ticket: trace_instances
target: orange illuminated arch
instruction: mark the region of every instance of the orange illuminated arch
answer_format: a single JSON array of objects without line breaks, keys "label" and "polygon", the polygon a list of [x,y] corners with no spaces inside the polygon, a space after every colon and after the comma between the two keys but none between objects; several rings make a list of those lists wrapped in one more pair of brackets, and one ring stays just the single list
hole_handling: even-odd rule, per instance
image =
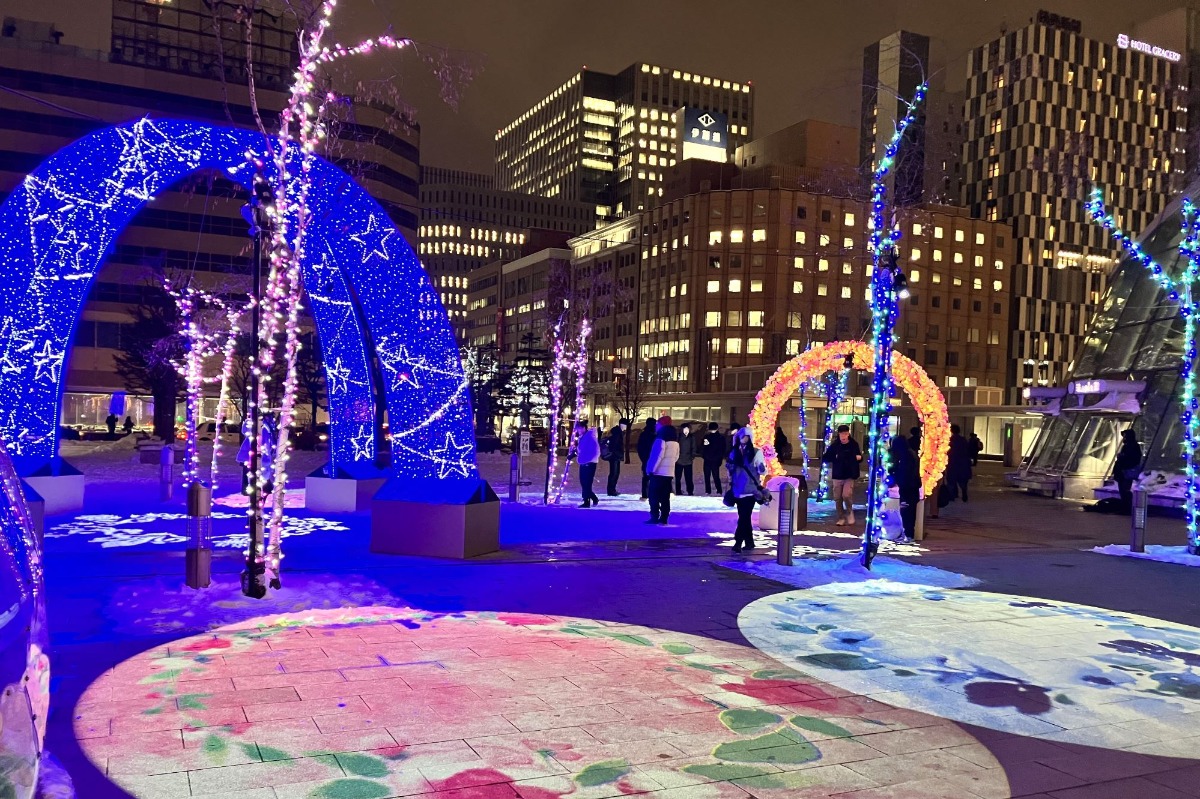
[{"label": "orange illuminated arch", "polygon": [[[846,355],[853,355],[853,369],[870,372],[874,369],[873,347],[864,341],[836,341],[814,346],[779,367],[759,392],[748,423],[755,440],[762,448],[769,476],[780,476],[787,473],[777,459],[773,446],[778,414],[803,383],[816,380],[829,371],[842,371]],[[927,494],[931,493],[946,469],[949,449],[950,427],[947,407],[943,396],[924,370],[913,361],[897,352],[892,353],[892,376],[895,383],[908,394],[923,428],[920,461],[922,484]]]}]

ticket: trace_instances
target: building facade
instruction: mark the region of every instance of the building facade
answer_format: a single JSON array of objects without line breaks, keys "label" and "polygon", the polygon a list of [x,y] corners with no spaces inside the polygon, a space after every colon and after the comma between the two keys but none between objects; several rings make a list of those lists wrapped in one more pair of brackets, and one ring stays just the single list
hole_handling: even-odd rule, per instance
[{"label": "building facade", "polygon": [[606,221],[653,207],[663,195],[664,171],[686,157],[685,146],[692,143],[702,150],[723,147],[727,161],[738,145],[752,138],[754,93],[750,84],[639,62],[614,75],[583,69],[496,134],[496,174],[497,188],[593,204],[597,220]]},{"label": "building facade", "polygon": [[1185,122],[1179,87],[1186,81],[1177,61],[1084,37],[1080,22],[1041,12],[1029,25],[1009,32],[971,52],[967,69],[964,201],[973,216],[1010,225],[1016,248],[1008,383],[1015,393],[1023,387],[1059,384],[1079,356],[1087,324],[1106,289],[1116,253],[1104,232],[1087,219],[1084,204],[1092,185],[1103,187],[1109,205],[1126,229],[1142,230],[1164,207],[1183,164],[1177,147]]},{"label": "building facade", "polygon": [[594,207],[583,203],[497,190],[492,176],[436,167],[421,167],[421,212],[419,252],[422,262],[438,289],[451,321],[461,333],[465,333],[468,304],[468,286],[473,272],[494,261],[506,262],[518,259],[539,236],[535,231],[556,232],[566,237],[582,234],[594,226]]},{"label": "building facade", "polygon": [[[0,82],[10,90],[0,95],[0,200],[48,155],[95,130],[147,115],[206,120],[219,124],[255,125],[244,75],[244,55],[233,63],[226,58],[223,79],[212,33],[200,35],[211,14],[199,0],[183,0],[168,7],[139,0],[115,0],[110,51],[76,49],[53,25],[6,18],[0,42]],[[233,294],[247,291],[250,263],[250,239],[240,211],[246,194],[218,174],[197,174],[148,203],[119,236],[93,286],[76,331],[65,380],[63,424],[87,427],[103,426],[112,392],[127,389],[114,369],[114,356],[132,319],[131,310],[157,288],[155,274],[162,271],[191,273],[202,286]],[[328,155],[358,178],[384,208],[406,238],[415,246],[418,226],[419,130],[409,118],[383,107],[356,104],[337,119],[339,139]],[[291,44],[254,46],[263,54],[257,100],[268,125],[285,101],[284,93],[267,88],[266,76],[294,55],[294,40]],[[292,23],[266,15],[256,21],[265,43],[292,35]],[[150,417],[136,400],[128,406],[137,424]]]}]

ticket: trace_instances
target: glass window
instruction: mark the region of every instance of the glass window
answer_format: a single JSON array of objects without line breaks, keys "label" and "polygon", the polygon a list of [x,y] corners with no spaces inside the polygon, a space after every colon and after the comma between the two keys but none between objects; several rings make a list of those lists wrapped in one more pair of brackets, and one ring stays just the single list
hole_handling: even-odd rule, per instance
[{"label": "glass window", "polygon": [[735,311],[729,311],[728,318],[730,327],[740,327],[742,324],[742,315],[741,311]]},{"label": "glass window", "polygon": [[939,249],[933,249],[933,260],[936,262],[941,262],[943,259],[943,251]]},{"label": "glass window", "polygon": [[762,293],[764,284],[762,280],[750,280],[750,292],[755,293]]},{"label": "glass window", "polygon": [[800,244],[806,244],[806,232],[802,230],[797,230],[795,233],[795,243]]},{"label": "glass window", "polygon": [[965,241],[965,232],[960,229],[955,231],[955,241],[960,242]]},{"label": "glass window", "polygon": [[985,244],[985,237],[984,233],[980,232],[976,233],[975,242],[977,245],[981,245]]},{"label": "glass window", "polygon": [[744,233],[742,229],[731,229],[729,239],[730,243],[742,243],[744,240]]},{"label": "glass window", "polygon": [[797,281],[792,281],[792,292],[795,294],[799,294],[803,293],[804,286],[803,281]]},{"label": "glass window", "polygon": [[800,256],[796,256],[793,260],[793,267],[797,269],[804,269],[804,258]]},{"label": "glass window", "polygon": [[742,350],[742,340],[739,338],[730,338],[725,341],[726,354],[740,354]]},{"label": "glass window", "polygon": [[707,283],[707,293],[720,293],[720,280],[708,280]]},{"label": "glass window", "polygon": [[759,337],[747,339],[747,346],[746,350],[747,354],[763,354],[763,339]]},{"label": "glass window", "polygon": [[842,274],[847,275],[853,275],[853,268],[851,263],[847,262],[843,262],[842,269]]},{"label": "glass window", "polygon": [[818,263],[818,271],[823,272],[828,272],[830,267],[828,259],[820,259]]},{"label": "glass window", "polygon": [[993,291],[998,292],[1002,291],[1003,287],[1002,281],[998,280],[994,280],[992,284]]},{"label": "glass window", "polygon": [[731,292],[741,292],[741,283],[742,283],[740,279],[731,279],[728,284],[728,290]]},{"label": "glass window", "polygon": [[752,233],[752,242],[765,242],[767,237],[767,232],[765,228],[755,228]]},{"label": "glass window", "polygon": [[1005,268],[1002,260],[994,260],[994,268],[997,270],[1002,270]]},{"label": "glass window", "polygon": [[917,261],[921,259],[922,255],[921,250],[916,248],[913,248],[910,253],[910,260]]},{"label": "glass window", "polygon": [[764,323],[764,311],[758,310],[753,310],[748,312],[748,326],[753,327],[763,327]]},{"label": "glass window", "polygon": [[990,345],[999,345],[999,332],[995,330],[991,330],[988,332],[988,336],[987,343]]},{"label": "glass window", "polygon": [[853,238],[849,237],[845,237],[843,240],[843,249],[850,250],[854,249],[854,242]]},{"label": "glass window", "polygon": [[843,222],[845,227],[851,227],[855,225],[855,214],[848,212],[844,213]]},{"label": "glass window", "polygon": [[934,226],[934,238],[940,239],[944,237],[944,229],[940,226]]},{"label": "glass window", "polygon": [[813,314],[811,318],[811,328],[814,330],[826,330],[826,318],[825,314]]},{"label": "glass window", "polygon": [[922,233],[922,225],[918,223],[914,223],[912,226],[912,236],[920,236]]},{"label": "glass window", "polygon": [[828,296],[828,286],[825,284],[817,284],[817,296]]},{"label": "glass window", "polygon": [[921,278],[920,270],[913,269],[910,274],[909,278],[909,282],[915,284],[920,282]]},{"label": "glass window", "polygon": [[710,231],[709,240],[710,246],[722,243],[723,237],[723,231],[719,230]]},{"label": "glass window", "polygon": [[804,328],[804,314],[801,312],[788,312],[788,327],[800,328]]},{"label": "glass window", "polygon": [[852,299],[852,288],[849,286],[841,286],[841,298],[846,299]]},{"label": "glass window", "polygon": [[708,311],[705,315],[705,321],[706,327],[719,327],[721,323],[721,314],[717,311]]}]

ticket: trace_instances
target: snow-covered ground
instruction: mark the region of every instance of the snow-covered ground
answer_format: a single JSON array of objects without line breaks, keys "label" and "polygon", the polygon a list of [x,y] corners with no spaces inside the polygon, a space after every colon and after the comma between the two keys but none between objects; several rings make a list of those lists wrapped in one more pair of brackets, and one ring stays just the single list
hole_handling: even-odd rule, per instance
[{"label": "snow-covered ground", "polygon": [[724,567],[744,572],[785,584],[804,589],[833,584],[856,586],[853,591],[871,591],[890,592],[936,588],[967,588],[981,583],[978,579],[933,567],[904,562],[890,557],[876,557],[869,572],[859,564],[857,552],[841,553],[819,557],[795,555],[792,566],[780,565],[773,560],[733,560],[720,563]]},{"label": "snow-covered ground", "polygon": [[1132,552],[1129,546],[1112,544],[1104,546],[1094,547],[1090,551],[1100,554],[1135,558],[1195,567],[1200,567],[1200,556],[1189,554],[1185,546],[1145,545],[1145,552]]}]

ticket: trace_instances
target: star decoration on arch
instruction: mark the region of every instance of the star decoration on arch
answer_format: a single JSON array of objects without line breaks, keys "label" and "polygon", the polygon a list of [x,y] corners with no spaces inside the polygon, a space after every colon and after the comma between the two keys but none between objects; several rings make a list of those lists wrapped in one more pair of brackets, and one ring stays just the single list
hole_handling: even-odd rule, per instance
[{"label": "star decoration on arch", "polygon": [[376,256],[385,262],[391,261],[387,245],[388,240],[397,232],[391,227],[385,227],[383,223],[379,222],[376,215],[372,214],[368,217],[366,230],[357,232],[349,236],[349,239],[363,247],[363,262],[368,263]]},{"label": "star decoration on arch", "polygon": [[59,378],[59,371],[65,356],[65,352],[55,352],[50,341],[46,340],[41,350],[34,355],[33,363],[35,370],[35,380],[40,381],[48,377],[50,383],[57,383]]},{"label": "star decoration on arch", "polygon": [[470,476],[470,466],[467,460],[473,449],[470,444],[460,444],[456,442],[453,433],[447,432],[445,445],[432,453],[438,465],[439,479],[444,479],[452,473],[465,478]]},{"label": "star decoration on arch", "polygon": [[426,360],[423,355],[413,359],[409,354],[407,344],[399,344],[392,348],[388,346],[385,339],[377,349],[378,356],[383,367],[391,372],[393,380],[392,387],[398,389],[402,386],[407,385],[417,390],[422,387],[416,375],[416,370],[427,366]]},{"label": "star decoration on arch", "polygon": [[343,361],[339,356],[332,366],[327,368],[326,373],[327,384],[330,395],[347,391],[349,379],[351,375],[350,369],[344,366]]},{"label": "star decoration on arch", "polygon": [[367,425],[360,425],[357,434],[350,439],[353,452],[353,461],[371,461],[374,457],[374,452],[373,439]]}]

